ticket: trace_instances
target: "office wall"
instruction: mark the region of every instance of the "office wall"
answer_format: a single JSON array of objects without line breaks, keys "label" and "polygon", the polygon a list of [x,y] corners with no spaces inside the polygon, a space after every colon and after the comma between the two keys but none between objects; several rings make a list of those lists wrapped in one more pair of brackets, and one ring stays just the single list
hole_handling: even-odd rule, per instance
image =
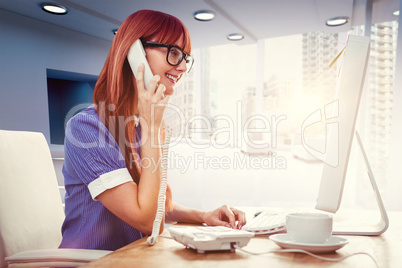
[{"label": "office wall", "polygon": [[33,19],[0,9],[0,129],[37,131],[42,132],[50,144],[50,134],[48,108],[46,68],[79,73],[97,76],[102,68],[111,45],[110,41],[105,40]]}]

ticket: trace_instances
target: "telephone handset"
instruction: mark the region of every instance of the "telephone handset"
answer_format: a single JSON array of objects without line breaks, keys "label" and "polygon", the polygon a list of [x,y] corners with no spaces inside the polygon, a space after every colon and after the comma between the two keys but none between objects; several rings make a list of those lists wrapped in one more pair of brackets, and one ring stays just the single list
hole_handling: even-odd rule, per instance
[{"label": "telephone handset", "polygon": [[[161,180],[159,192],[158,197],[158,203],[157,210],[153,226],[152,234],[147,240],[148,245],[154,245],[157,241],[158,236],[163,217],[165,213],[165,207],[167,184],[167,176],[168,156],[168,152],[171,135],[172,133],[170,127],[166,125],[165,128],[165,139],[164,144],[162,149],[163,151],[161,162]],[[137,39],[130,48],[127,57],[129,63],[132,71],[137,80],[137,73],[139,65],[143,63],[145,67],[144,72],[144,78],[145,88],[148,87],[153,76],[152,72],[146,59],[146,54],[140,39]]]},{"label": "telephone handset", "polygon": [[154,76],[149,66],[148,62],[146,58],[146,54],[140,39],[137,39],[130,48],[127,57],[129,63],[132,71],[136,79],[137,79],[137,74],[139,66],[142,62],[145,66],[144,73],[144,83],[146,90],[149,85],[152,78]]}]

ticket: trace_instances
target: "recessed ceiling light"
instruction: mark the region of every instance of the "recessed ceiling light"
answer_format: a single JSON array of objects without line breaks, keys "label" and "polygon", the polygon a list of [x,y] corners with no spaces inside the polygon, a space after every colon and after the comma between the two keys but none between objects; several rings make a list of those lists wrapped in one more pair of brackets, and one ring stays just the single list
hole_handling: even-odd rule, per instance
[{"label": "recessed ceiling light", "polygon": [[228,35],[227,34],[227,39],[233,41],[238,41],[243,39],[244,37],[244,35],[237,33],[233,33]]},{"label": "recessed ceiling light", "polygon": [[68,9],[65,7],[61,5],[53,3],[42,3],[41,6],[42,10],[43,10],[49,13],[59,15],[64,15],[68,13]]},{"label": "recessed ceiling light", "polygon": [[332,27],[339,26],[343,25],[347,23],[349,18],[345,16],[339,16],[341,17],[337,17],[331,18],[326,21],[326,25]]},{"label": "recessed ceiling light", "polygon": [[215,18],[215,13],[213,11],[205,10],[199,10],[194,13],[194,17],[196,20],[203,21],[210,21]]},{"label": "recessed ceiling light", "polygon": [[398,10],[392,13],[394,14],[392,15],[399,16],[399,10]]}]

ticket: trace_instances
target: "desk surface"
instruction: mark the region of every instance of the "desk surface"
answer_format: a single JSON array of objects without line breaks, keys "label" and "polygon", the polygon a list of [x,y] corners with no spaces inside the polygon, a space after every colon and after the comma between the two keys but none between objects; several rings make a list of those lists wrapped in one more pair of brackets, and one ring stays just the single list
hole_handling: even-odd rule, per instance
[{"label": "desk surface", "polygon": [[[195,251],[190,249],[186,249],[183,245],[171,239],[159,237],[158,243],[153,246],[148,246],[145,237],[83,267],[120,267],[161,267],[165,268],[170,267],[229,267],[289,267],[354,267],[352,268],[362,267],[367,268],[372,267],[376,267],[373,261],[367,255],[356,255],[339,262],[331,262],[323,261],[301,253],[273,253],[261,255],[252,255],[238,250],[234,253],[226,252],[216,252],[203,254],[199,254]],[[349,255],[358,252],[364,252],[368,253],[375,258],[380,267],[402,267],[402,212],[389,212],[390,226],[388,230],[380,236],[342,236],[350,241],[346,246],[333,253],[319,254],[322,256],[332,258],[337,258]],[[262,252],[281,249],[274,242],[270,240],[268,235],[261,235],[251,239],[249,243],[244,249],[254,252]],[[165,230],[162,236],[170,236],[169,232]]]}]

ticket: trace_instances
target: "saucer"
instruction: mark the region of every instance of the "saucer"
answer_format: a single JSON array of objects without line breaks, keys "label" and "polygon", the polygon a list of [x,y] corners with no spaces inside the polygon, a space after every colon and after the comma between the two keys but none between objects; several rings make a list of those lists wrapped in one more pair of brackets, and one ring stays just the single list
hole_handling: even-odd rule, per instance
[{"label": "saucer", "polygon": [[348,240],[344,238],[339,237],[331,236],[328,241],[321,243],[309,243],[297,242],[291,239],[288,234],[278,234],[274,235],[271,235],[269,238],[282,248],[287,249],[300,249],[308,251],[312,253],[322,253],[333,252],[341,248],[347,244]]}]

